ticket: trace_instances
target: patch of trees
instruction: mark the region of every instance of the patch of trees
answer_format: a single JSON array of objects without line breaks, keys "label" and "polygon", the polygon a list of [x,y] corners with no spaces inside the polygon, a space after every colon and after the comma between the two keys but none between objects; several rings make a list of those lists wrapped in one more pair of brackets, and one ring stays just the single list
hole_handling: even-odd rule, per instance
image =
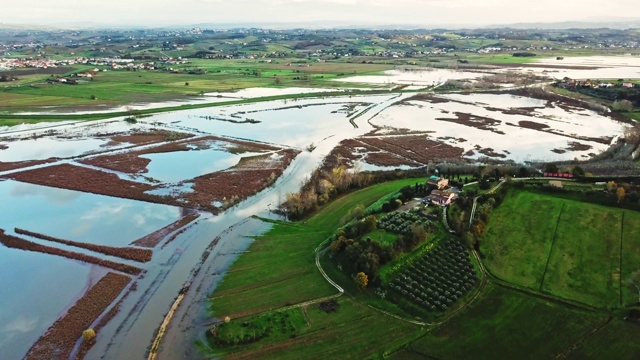
[{"label": "patch of trees", "polygon": [[378,279],[378,272],[381,266],[396,258],[399,254],[413,250],[416,246],[425,241],[432,225],[429,221],[418,216],[410,217],[416,221],[407,220],[409,216],[399,215],[399,213],[393,213],[382,222],[389,232],[399,234],[398,238],[392,245],[382,244],[373,240],[365,235],[377,229],[378,222],[375,216],[371,215],[345,226],[334,238],[329,247],[335,261],[344,269],[353,273],[362,272],[366,274],[370,283],[376,283]]},{"label": "patch of trees", "polygon": [[468,250],[458,239],[448,238],[433,250],[428,252],[412,264],[408,266],[387,286],[390,300],[396,303],[407,312],[415,313],[413,308],[417,307],[428,311],[437,312],[443,312],[471,290],[477,284],[478,279],[470,259]]},{"label": "patch of trees", "polygon": [[511,55],[514,57],[533,57],[538,56],[534,53],[528,52],[516,52]]}]

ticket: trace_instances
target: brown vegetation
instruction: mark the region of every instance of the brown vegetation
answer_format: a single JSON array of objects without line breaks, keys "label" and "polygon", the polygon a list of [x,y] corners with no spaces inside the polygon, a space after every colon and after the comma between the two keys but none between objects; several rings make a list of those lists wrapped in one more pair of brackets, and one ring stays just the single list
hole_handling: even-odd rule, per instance
[{"label": "brown vegetation", "polygon": [[179,229],[196,219],[201,215],[198,213],[191,213],[164,227],[135,241],[130,244],[133,245],[150,248],[157,246],[164,237],[178,229]]},{"label": "brown vegetation", "polygon": [[518,123],[520,127],[525,128],[536,130],[544,130],[549,128],[549,126],[548,125],[535,122],[531,121],[528,121],[524,120],[526,121],[521,121]]},{"label": "brown vegetation", "polygon": [[455,112],[456,118],[436,118],[436,120],[443,121],[451,122],[459,124],[476,128],[482,130],[486,130],[494,132],[500,134],[504,135],[504,132],[495,129],[492,127],[500,124],[500,121],[486,117],[479,116],[466,113]]},{"label": "brown vegetation", "polygon": [[81,298],[69,310],[66,315],[58,319],[36,343],[29,349],[25,359],[34,360],[67,359],[72,351],[75,344],[82,334],[83,330],[87,329],[118,296],[131,280],[128,276],[113,273],[109,273],[101,279]]},{"label": "brown vegetation", "polygon": [[440,142],[429,139],[426,135],[410,135],[408,136],[370,137],[366,137],[360,138],[360,141],[374,147],[400,156],[422,164],[426,164],[430,161],[435,160],[457,160],[461,159],[463,152],[462,148],[456,147]]},{"label": "brown vegetation", "polygon": [[87,255],[38,244],[13,236],[6,234],[2,231],[0,231],[0,242],[6,247],[55,255],[77,260],[102,266],[130,274],[135,275],[139,274],[142,270],[139,268],[133,266],[102,259]]},{"label": "brown vegetation", "polygon": [[152,251],[147,249],[142,249],[126,247],[115,247],[91,244],[61,239],[46,235],[18,228],[14,228],[16,233],[58,243],[78,247],[108,255],[140,262],[147,262],[151,260],[152,256]]},{"label": "brown vegetation", "polygon": [[11,174],[7,176],[12,179],[25,182],[48,186],[117,197],[140,200],[158,203],[169,203],[175,205],[180,205],[171,199],[153,195],[145,194],[145,192],[156,188],[151,185],[120,179],[116,174],[106,172],[68,164],[60,164],[58,165],[50,166]]},{"label": "brown vegetation", "polygon": [[126,134],[108,135],[112,144],[126,143],[138,145],[142,145],[158,143],[170,140],[181,140],[193,137],[195,135],[188,133],[181,133],[164,130],[153,130],[149,131],[142,131]]},{"label": "brown vegetation", "polygon": [[0,160],[0,172],[5,171],[17,169],[32,166],[39,165],[52,162],[56,160],[57,159],[48,159],[46,160],[32,160],[16,162],[1,162]]}]

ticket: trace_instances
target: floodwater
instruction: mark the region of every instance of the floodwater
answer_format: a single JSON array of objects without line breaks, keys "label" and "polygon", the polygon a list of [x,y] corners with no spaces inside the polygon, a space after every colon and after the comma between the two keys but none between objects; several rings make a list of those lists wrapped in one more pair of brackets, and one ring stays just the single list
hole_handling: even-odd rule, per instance
[{"label": "floodwater", "polygon": [[105,273],[104,269],[61,257],[7,248],[0,244],[0,287],[3,291],[0,297],[0,354],[2,359],[20,359],[46,330],[89,288],[91,284],[97,282]]},{"label": "floodwater", "polygon": [[157,153],[141,155],[140,157],[152,160],[147,166],[148,171],[145,176],[150,177],[163,183],[174,183],[194,178],[198,176],[227,169],[237,164],[241,158],[261,154],[259,153],[250,153],[236,154],[230,153],[223,149],[194,149],[187,151],[178,151],[162,153]]},{"label": "floodwater", "polygon": [[[0,196],[3,204],[0,208],[0,228],[11,234],[15,227],[64,239],[108,246],[125,246],[138,239],[179,219],[181,212],[180,208],[171,206],[80,192],[7,180],[0,182]],[[0,269],[4,269],[4,263],[0,263]]]},{"label": "floodwater", "polygon": [[[560,79],[567,77],[574,79],[640,79],[640,58],[636,56],[592,56],[590,57],[566,57],[562,60],[556,60],[556,58],[551,58],[541,59],[535,62],[536,64],[547,65],[553,65],[554,68],[522,68],[518,71],[526,71],[534,73],[544,74],[553,78]],[[576,67],[569,69],[555,68],[555,67],[560,66]],[[596,70],[591,68],[596,66]]]},{"label": "floodwater", "polygon": [[31,139],[4,143],[8,146],[8,149],[0,150],[0,161],[5,162],[15,162],[29,160],[42,160],[50,158],[66,158],[81,155],[88,152],[96,150],[105,145],[108,141],[104,139],[87,138],[77,139],[59,139],[44,137],[43,138]]},{"label": "floodwater", "polygon": [[[169,112],[141,119],[137,126],[190,132],[200,135],[219,135],[285,145],[302,149],[313,143],[315,150],[301,152],[273,185],[217,216],[203,214],[197,222],[164,248],[155,248],[153,261],[142,265],[145,271],[144,277],[137,279],[137,290],[127,294],[119,314],[99,332],[96,344],[87,355],[87,359],[144,358],[155,332],[179,291],[188,280],[195,281],[166,335],[159,356],[166,359],[198,357],[192,341],[207,328],[201,322],[206,311],[205,297],[217,284],[232,261],[248,247],[254,237],[269,226],[249,217],[255,215],[275,217],[268,209],[275,209],[288,192],[294,192],[340,141],[364,135],[374,129],[372,125],[428,132],[432,138],[452,138],[448,142],[469,150],[489,147],[511,159],[518,161],[546,158],[550,160],[579,157],[604,149],[607,145],[585,140],[576,140],[569,136],[613,137],[621,133],[625,126],[588,110],[545,106],[546,102],[518,96],[479,94],[468,95],[450,94],[445,96],[450,102],[436,104],[425,101],[411,101],[407,104],[395,104],[414,94],[389,94],[380,95],[348,96],[268,102]],[[123,246],[177,219],[181,213],[179,208],[50,188],[11,181],[0,181],[0,227],[10,232],[16,227],[72,240],[116,246]],[[5,289],[16,289],[0,301],[0,349],[10,351],[10,358],[20,358],[37,338],[87,287],[88,278],[93,283],[102,274],[92,271],[90,266],[66,259],[0,247],[0,285]],[[215,148],[210,151],[183,151],[178,155],[150,154],[149,175],[170,182],[183,179],[210,169],[220,169],[238,159]],[[416,86],[437,84],[447,79],[477,77],[483,74],[445,70],[386,75]],[[49,145],[58,156],[72,156],[103,147],[105,141],[93,143],[66,141],[78,147],[67,153],[58,143],[25,140],[33,152],[15,159],[50,155]],[[67,123],[57,129],[88,136],[116,129],[128,129],[120,119],[88,123]],[[435,118],[455,118],[455,111],[497,120],[483,130]],[[525,120],[546,125],[559,134],[511,126]],[[555,154],[552,149],[566,149],[571,141],[592,146],[592,149]],[[0,151],[0,161],[7,161],[17,142],[4,142],[10,149]],[[211,251],[197,276],[193,277],[206,250]],[[513,108],[529,112],[524,114],[503,114]],[[201,168],[203,162],[215,162],[214,168]],[[46,130],[27,128],[20,135]],[[35,310],[43,297],[49,304]],[[362,164],[366,169],[379,170],[383,168]]]},{"label": "floodwater", "polygon": [[170,101],[145,103],[137,103],[119,106],[95,106],[90,110],[78,111],[58,110],[53,106],[43,108],[51,111],[23,112],[16,113],[21,115],[44,114],[104,114],[137,110],[144,110],[187,105],[208,104],[212,104],[243,99],[271,96],[314,93],[346,91],[350,89],[326,88],[305,88],[293,87],[291,88],[249,88],[228,92],[215,92],[186,96],[183,99]]},{"label": "floodwater", "polygon": [[[373,125],[401,128],[427,132],[431,138],[446,138],[465,139],[465,142],[449,140],[449,144],[463,148],[465,152],[471,150],[476,153],[469,158],[479,158],[485,155],[475,152],[476,147],[491,148],[496,152],[502,154],[504,160],[510,159],[519,162],[532,160],[555,161],[587,157],[592,153],[597,153],[606,149],[609,145],[593,141],[573,138],[572,136],[600,138],[604,136],[611,138],[622,134],[626,125],[615,121],[587,109],[566,110],[559,107],[547,108],[544,101],[505,94],[472,94],[468,95],[453,94],[440,96],[454,101],[443,103],[432,103],[425,101],[410,101],[408,105],[395,105],[387,109],[371,121]],[[496,122],[481,129],[440,119],[457,119],[456,112],[494,119]],[[517,126],[521,121],[529,121],[548,126],[547,132]],[[589,150],[571,151],[567,150],[573,142],[591,146]],[[505,114],[501,112],[515,109],[526,110],[523,108],[535,108],[525,115],[519,114]],[[561,154],[551,151],[555,149],[565,151]]]},{"label": "floodwater", "polygon": [[475,71],[469,71],[449,69],[434,69],[404,70],[387,70],[381,75],[371,75],[357,76],[335,79],[334,81],[353,83],[360,83],[384,85],[387,84],[400,84],[423,87],[440,85],[448,80],[477,79],[487,76],[487,72]]},{"label": "floodwater", "polygon": [[[381,103],[398,95],[397,94],[387,95],[333,97],[326,99],[303,99],[295,101],[278,101],[183,111],[178,113],[159,114],[143,120],[147,122],[159,123],[174,129],[253,140],[303,149],[312,144],[316,144],[326,138],[338,134],[347,134],[351,136],[361,133],[348,120],[359,112],[363,111],[371,104]],[[359,127],[367,127],[365,117],[354,120]],[[353,105],[353,110],[346,109],[347,105]],[[240,122],[248,120],[253,122]]]}]

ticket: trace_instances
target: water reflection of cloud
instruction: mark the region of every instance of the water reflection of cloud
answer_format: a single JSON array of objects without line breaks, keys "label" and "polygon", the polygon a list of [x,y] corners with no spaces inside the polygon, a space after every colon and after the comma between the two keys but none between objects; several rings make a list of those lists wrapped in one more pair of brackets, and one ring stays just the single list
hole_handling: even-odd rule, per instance
[{"label": "water reflection of cloud", "polygon": [[37,317],[28,318],[23,315],[19,315],[14,318],[4,325],[0,327],[0,349],[5,348],[5,344],[11,344],[15,338],[19,337],[23,334],[31,332],[35,330],[39,327],[39,322]]},{"label": "water reflection of cloud", "polygon": [[92,226],[91,224],[84,222],[75,227],[70,230],[71,234],[72,234],[77,237],[81,237],[81,236],[86,234],[91,230]]},{"label": "water reflection of cloud", "polygon": [[59,205],[63,205],[68,204],[76,200],[81,194],[81,193],[74,191],[42,186],[17,182],[14,182],[14,186],[10,189],[10,195],[14,197],[33,196],[42,196],[52,204]]},{"label": "water reflection of cloud", "polygon": [[27,318],[23,315],[19,315],[18,317],[10,321],[0,328],[0,333],[4,332],[15,333],[15,332],[20,333],[25,333],[34,330],[38,325],[38,320],[36,317],[32,318]]},{"label": "water reflection of cloud", "polygon": [[79,218],[82,220],[96,220],[98,219],[106,221],[124,213],[126,213],[127,209],[132,207],[132,205],[124,203],[109,204],[99,203],[98,202],[97,207],[91,209]]}]

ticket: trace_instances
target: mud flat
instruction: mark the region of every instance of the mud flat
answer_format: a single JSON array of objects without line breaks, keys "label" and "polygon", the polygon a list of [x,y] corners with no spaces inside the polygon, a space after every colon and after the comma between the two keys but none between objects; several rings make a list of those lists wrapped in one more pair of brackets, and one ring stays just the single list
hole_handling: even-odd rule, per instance
[{"label": "mud flat", "polygon": [[133,266],[102,259],[87,255],[38,244],[10,235],[4,233],[4,231],[0,228],[0,243],[7,247],[29,251],[39,252],[41,253],[55,255],[90,263],[109,268],[133,275],[137,275],[143,271],[139,268]]},{"label": "mud flat", "polygon": [[100,245],[90,244],[74,241],[62,239],[18,228],[13,229],[18,234],[30,236],[44,240],[82,248],[92,251],[125,259],[141,262],[147,262],[151,260],[152,256],[152,251],[148,249],[143,249],[127,247],[113,247]]},{"label": "mud flat", "polygon": [[24,359],[29,360],[50,360],[54,359],[67,360],[77,340],[82,336],[82,332],[90,326],[119,295],[131,280],[128,276],[114,273],[109,273],[101,279],[59,319],[47,330],[30,349]]}]

